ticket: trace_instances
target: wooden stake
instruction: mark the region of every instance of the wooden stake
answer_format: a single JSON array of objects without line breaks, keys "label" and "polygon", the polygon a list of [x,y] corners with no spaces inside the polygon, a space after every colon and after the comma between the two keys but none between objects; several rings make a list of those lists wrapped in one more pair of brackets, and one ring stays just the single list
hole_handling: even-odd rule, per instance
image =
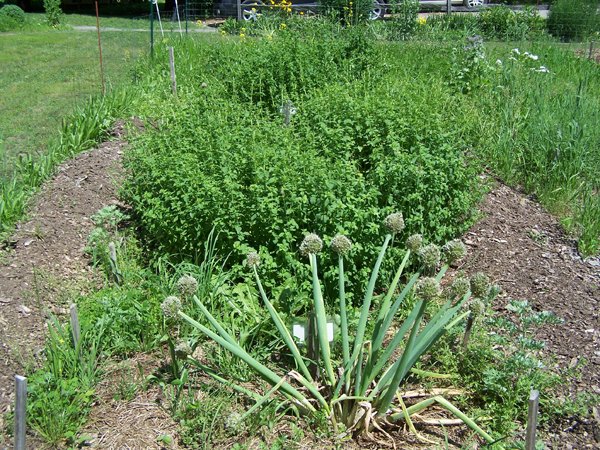
[{"label": "wooden stake", "polygon": [[80,325],[78,315],[77,307],[73,302],[70,306],[70,315],[72,332],[74,343],[75,348],[77,348],[80,340],[80,333],[81,335]]},{"label": "wooden stake", "polygon": [[175,71],[174,54],[174,49],[173,47],[169,47],[169,57],[170,71],[171,79],[172,91],[173,95],[177,96],[177,90],[176,75]]},{"label": "wooden stake", "polygon": [[447,0],[447,14],[451,14],[452,11],[451,0]]},{"label": "wooden stake", "polygon": [[472,311],[468,316],[462,343],[462,347],[463,351],[466,351],[468,347],[468,343],[471,335],[474,322],[474,316]]},{"label": "wooden stake", "polygon": [[530,395],[529,402],[528,417],[526,435],[526,450],[535,450],[536,438],[537,421],[539,402],[539,391],[535,390],[531,390]]},{"label": "wooden stake", "polygon": [[26,408],[27,386],[27,378],[16,374],[15,378],[16,398],[15,402],[14,447],[15,450],[25,450],[26,446]]},{"label": "wooden stake", "polygon": [[238,0],[236,1],[237,5],[237,20],[240,21],[242,20],[242,13],[241,0]]},{"label": "wooden stake", "polygon": [[101,44],[101,39],[99,21],[98,3],[99,2],[95,1],[95,5],[97,24],[97,29],[98,43],[99,51],[100,71],[101,77],[102,95],[105,95],[105,83],[103,65],[102,49]]},{"label": "wooden stake", "polygon": [[118,267],[117,260],[116,246],[114,242],[110,242],[108,246],[109,250],[109,256],[112,274],[113,274],[114,280],[118,285],[122,285],[122,275]]},{"label": "wooden stake", "polygon": [[594,46],[594,42],[593,39],[590,43],[588,58],[588,59],[592,59]]}]

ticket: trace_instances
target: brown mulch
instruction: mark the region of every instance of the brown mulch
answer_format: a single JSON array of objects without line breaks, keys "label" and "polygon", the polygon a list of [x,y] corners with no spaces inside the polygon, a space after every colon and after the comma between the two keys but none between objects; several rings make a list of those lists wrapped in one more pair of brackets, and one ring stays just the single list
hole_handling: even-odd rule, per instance
[{"label": "brown mulch", "polygon": [[[87,423],[81,434],[89,438],[86,444],[89,448],[108,449],[161,449],[166,448],[175,450],[181,448],[178,443],[177,425],[166,409],[166,401],[160,387],[153,385],[147,385],[146,378],[157,370],[162,361],[158,355],[140,354],[130,359],[112,364],[107,367],[103,379],[96,389],[99,397],[95,403]],[[161,437],[168,438],[172,443],[161,441]]]},{"label": "brown mulch", "polygon": [[[512,314],[504,309],[511,299],[527,300],[535,311],[550,310],[565,321],[561,324],[541,327],[536,336],[546,342],[545,356],[556,358],[556,369],[563,370],[584,362],[581,378],[565,380],[564,396],[573,398],[577,393],[586,392],[600,394],[600,260],[596,258],[582,259],[576,251],[576,242],[565,235],[557,219],[550,215],[534,200],[504,185],[500,184],[488,194],[480,208],[485,216],[467,232],[463,239],[469,248],[469,260],[464,269],[469,272],[483,271],[502,287],[502,293],[497,300],[495,307],[504,314]],[[596,419],[573,418],[569,423],[560,424],[547,439],[552,448],[600,448],[600,425]]]}]

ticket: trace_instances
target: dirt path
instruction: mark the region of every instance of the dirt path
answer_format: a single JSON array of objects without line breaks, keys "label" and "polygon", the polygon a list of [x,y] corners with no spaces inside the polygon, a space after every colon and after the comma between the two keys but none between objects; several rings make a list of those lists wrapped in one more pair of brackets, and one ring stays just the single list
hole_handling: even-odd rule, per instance
[{"label": "dirt path", "polygon": [[122,174],[120,162],[123,144],[122,140],[106,143],[94,150],[80,154],[72,160],[60,166],[56,176],[48,182],[37,196],[31,209],[30,220],[20,225],[0,263],[0,426],[3,414],[13,405],[14,374],[25,374],[26,368],[36,364],[44,344],[45,322],[48,312],[59,313],[64,312],[72,298],[64,298],[70,287],[73,295],[77,295],[79,288],[91,279],[91,271],[83,251],[89,233],[93,227],[90,217],[102,207],[116,202],[116,189]]},{"label": "dirt path", "polygon": [[[494,308],[506,314],[512,314],[504,309],[511,299],[528,300],[535,311],[549,310],[564,320],[563,324],[547,326],[539,330],[537,337],[547,342],[546,356],[555,356],[558,369],[575,366],[579,362],[585,362],[580,380],[565,380],[564,396],[573,396],[582,391],[600,394],[600,258],[591,258],[585,261],[575,251],[576,243],[566,237],[557,220],[549,214],[537,203],[520,193],[503,185],[499,185],[487,197],[480,207],[485,216],[463,238],[469,249],[467,272],[484,271],[500,285],[503,291]],[[595,420],[581,421],[575,419],[556,431],[551,448],[600,448],[600,424]]]}]

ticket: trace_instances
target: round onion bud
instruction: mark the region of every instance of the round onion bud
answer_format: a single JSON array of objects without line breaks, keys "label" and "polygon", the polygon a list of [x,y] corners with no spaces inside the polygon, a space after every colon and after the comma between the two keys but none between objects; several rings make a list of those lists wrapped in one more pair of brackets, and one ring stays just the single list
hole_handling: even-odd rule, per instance
[{"label": "round onion bud", "polygon": [[246,258],[245,263],[248,267],[253,268],[258,267],[260,264],[260,257],[258,253],[254,251],[252,251],[248,253]]},{"label": "round onion bud", "polygon": [[415,286],[415,292],[417,296],[426,301],[430,301],[435,299],[439,297],[441,293],[441,288],[439,282],[435,278],[429,277],[424,277],[417,282]]},{"label": "round onion bud", "polygon": [[331,246],[332,250],[340,255],[344,256],[350,251],[352,247],[352,243],[349,238],[344,235],[338,234],[332,239]]},{"label": "round onion bud", "polygon": [[185,296],[190,296],[196,293],[198,287],[198,283],[196,279],[192,276],[188,275],[184,275],[178,279],[177,284],[177,288],[180,293]]},{"label": "round onion bud", "polygon": [[393,234],[399,233],[403,230],[405,226],[403,217],[402,213],[392,213],[385,218],[384,223],[385,227]]},{"label": "round onion bud", "polygon": [[191,346],[185,341],[180,341],[176,346],[174,350],[175,350],[175,354],[177,358],[182,359],[186,359],[186,358],[193,353]]},{"label": "round onion bud", "polygon": [[240,427],[242,423],[242,416],[243,415],[238,412],[233,412],[227,416],[225,420],[225,427],[230,430],[234,431],[239,430]]},{"label": "round onion bud", "polygon": [[406,244],[407,248],[412,252],[418,252],[422,245],[423,241],[423,236],[420,234],[413,234],[407,239]]},{"label": "round onion bud", "polygon": [[486,305],[485,304],[482,300],[478,298],[473,298],[469,305],[470,312],[471,310],[472,315],[476,317],[485,314],[486,309]]},{"label": "round onion bud", "polygon": [[450,287],[449,291],[452,298],[457,298],[455,297],[462,298],[470,289],[470,282],[468,278],[463,276],[458,276],[460,277],[455,278]]},{"label": "round onion bud", "polygon": [[488,296],[491,287],[489,278],[485,273],[479,272],[472,276],[470,281],[471,287],[471,291],[475,297],[484,298]]},{"label": "round onion bud", "polygon": [[440,249],[437,245],[433,244],[429,244],[423,247],[419,251],[419,255],[422,261],[424,266],[428,269],[434,269],[438,266],[441,257],[441,253]]},{"label": "round onion bud", "polygon": [[450,265],[460,260],[465,257],[466,253],[466,247],[462,241],[456,239],[448,242],[442,248],[446,262]]},{"label": "round onion bud", "polygon": [[182,306],[181,301],[178,297],[174,296],[169,296],[162,302],[161,307],[164,316],[168,319],[178,319],[178,313],[181,309]]},{"label": "round onion bud", "polygon": [[300,252],[305,256],[312,254],[316,254],[321,251],[323,246],[323,242],[317,234],[311,233],[306,235],[300,246]]}]

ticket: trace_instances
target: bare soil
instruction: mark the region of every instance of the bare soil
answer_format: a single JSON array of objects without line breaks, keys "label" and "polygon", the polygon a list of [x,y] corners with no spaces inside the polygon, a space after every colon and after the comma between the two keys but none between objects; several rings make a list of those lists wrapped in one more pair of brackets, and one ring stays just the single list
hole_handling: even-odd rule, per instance
[{"label": "bare soil", "polygon": [[[503,288],[495,306],[497,310],[506,315],[512,314],[505,308],[511,299],[528,300],[535,311],[551,311],[564,320],[562,324],[542,327],[538,332],[538,338],[546,342],[546,356],[556,359],[556,369],[563,370],[583,362],[581,379],[566,379],[563,394],[566,398],[574,398],[577,393],[586,392],[600,394],[600,260],[596,258],[582,259],[576,251],[576,242],[564,234],[557,219],[550,215],[533,199],[504,185],[500,184],[488,194],[480,208],[485,217],[468,231],[463,239],[469,248],[468,264],[462,268],[470,273],[482,270]],[[558,424],[547,442],[552,448],[563,449],[600,448],[600,424],[597,419],[572,418],[568,423]]]},{"label": "bare soil", "polygon": [[65,298],[66,284],[74,289],[73,295],[78,295],[92,277],[92,272],[84,253],[87,237],[93,226],[90,217],[102,207],[117,202],[116,191],[122,172],[120,162],[123,144],[122,140],[106,143],[94,150],[80,154],[73,159],[60,166],[54,178],[46,183],[31,207],[28,221],[18,225],[16,232],[4,250],[0,267],[0,390],[0,416],[11,408],[14,401],[14,374],[26,374],[28,368],[36,366],[43,350],[47,316],[51,313],[60,314],[65,312],[73,298]]},{"label": "bare soil", "polygon": [[[90,217],[103,206],[118,203],[116,189],[122,177],[121,156],[125,142],[117,139],[80,155],[60,167],[56,176],[46,184],[32,205],[30,219],[20,225],[11,241],[6,245],[0,263],[0,430],[4,431],[2,416],[13,406],[13,375],[26,373],[42,357],[47,313],[65,314],[69,302],[82,291],[93,288],[93,272],[84,253],[87,237],[93,226]],[[495,307],[504,314],[511,314],[504,308],[511,298],[528,299],[536,310],[551,310],[564,319],[564,323],[541,329],[538,336],[548,342],[547,354],[555,357],[558,368],[570,367],[582,360],[587,361],[580,380],[565,380],[564,396],[570,396],[582,391],[600,393],[600,261],[596,259],[583,260],[577,253],[575,242],[563,233],[556,219],[543,210],[534,200],[499,183],[480,205],[484,217],[463,237],[471,253],[468,265],[462,268],[468,272],[484,271],[503,287],[503,291]],[[142,367],[145,374],[151,373],[154,363],[148,355],[116,367],[98,389],[99,397],[85,432],[93,437],[89,443],[97,448],[160,448],[159,436],[167,434],[176,439],[176,425],[160,405],[160,391],[115,392],[115,386],[123,386],[123,374],[135,374],[134,367]],[[574,419],[559,425],[545,441],[553,448],[567,449],[600,448],[600,427],[596,419]],[[419,447],[419,443],[410,440],[405,433],[393,434],[400,448]],[[10,442],[7,436],[0,435],[0,447]],[[360,443],[361,448],[374,448],[372,443]]]}]

